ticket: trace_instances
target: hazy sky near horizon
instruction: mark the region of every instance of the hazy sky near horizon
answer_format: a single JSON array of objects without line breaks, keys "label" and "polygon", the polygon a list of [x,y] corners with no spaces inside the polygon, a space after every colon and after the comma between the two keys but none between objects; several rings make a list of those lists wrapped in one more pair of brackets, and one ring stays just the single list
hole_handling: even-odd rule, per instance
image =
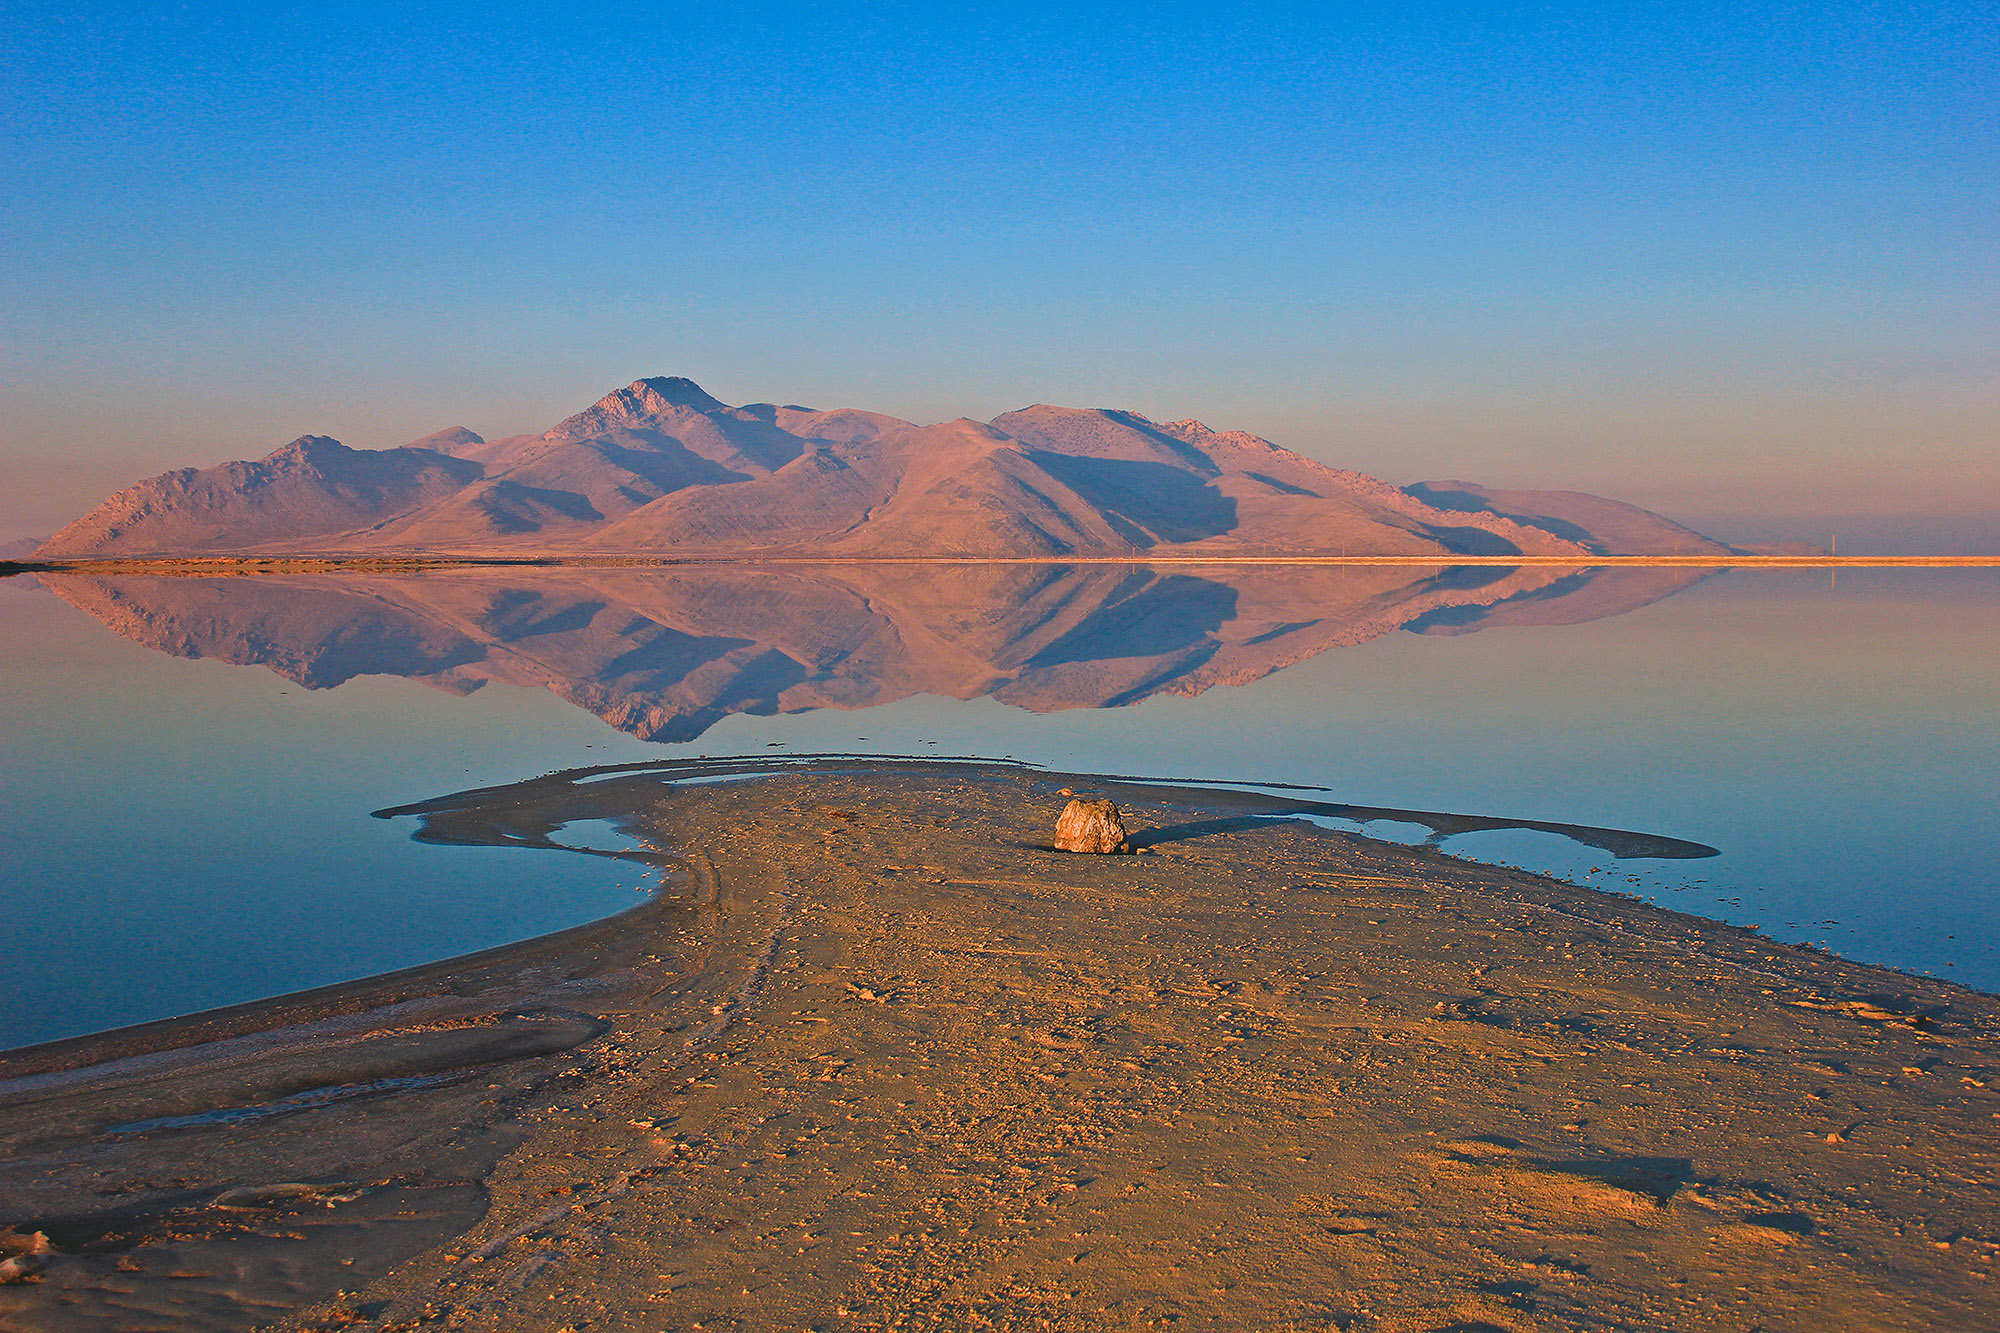
[{"label": "hazy sky near horizon", "polygon": [[388,446],[457,422],[491,436],[541,428],[640,374],[686,373],[726,400],[862,406],[922,420],[991,415],[1039,400],[1203,417],[1402,482],[1447,476],[1601,490],[1737,536],[1852,532],[1883,548],[2000,547],[2000,11],[1994,4],[1178,5],[547,7],[53,4],[14,0],[0,14],[0,535],[49,531],[113,488],[169,467],[260,455],[306,431]]}]

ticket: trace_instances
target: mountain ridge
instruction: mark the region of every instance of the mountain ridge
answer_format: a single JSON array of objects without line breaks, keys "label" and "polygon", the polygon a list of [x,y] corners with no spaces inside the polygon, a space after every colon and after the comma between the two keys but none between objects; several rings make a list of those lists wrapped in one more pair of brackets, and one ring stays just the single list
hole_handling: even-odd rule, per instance
[{"label": "mountain ridge", "polygon": [[1647,510],[1577,492],[1502,491],[1454,481],[1399,487],[1377,477],[1313,460],[1246,431],[1218,431],[1191,417],[1160,423],[1132,410],[1033,404],[981,423],[964,417],[927,426],[860,409],[722,403],[685,376],[638,378],[542,432],[490,440],[457,425],[392,449],[355,450],[327,436],[305,435],[259,459],[171,471],[119,491],[53,535],[36,553],[48,557],[293,554],[660,553],[711,556],[1118,556],[1503,555],[1578,556],[1731,549]]}]

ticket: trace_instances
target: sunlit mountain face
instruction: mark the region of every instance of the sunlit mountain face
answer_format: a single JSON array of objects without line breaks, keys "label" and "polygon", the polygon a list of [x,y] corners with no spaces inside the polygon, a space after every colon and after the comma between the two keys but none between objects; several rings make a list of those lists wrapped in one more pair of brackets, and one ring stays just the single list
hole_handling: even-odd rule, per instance
[{"label": "sunlit mountain face", "polygon": [[49,557],[272,553],[477,553],[1003,557],[1382,555],[1420,558],[1477,555],[1727,554],[1732,549],[1644,509],[1574,492],[1495,491],[1459,480],[1400,488],[1367,474],[1326,465],[1244,432],[1214,430],[1194,419],[1159,422],[1133,411],[1036,405],[983,422],[962,419],[924,426],[871,412],[762,404],[726,406],[685,378],[639,379],[542,433],[491,440],[455,426],[392,450],[354,449],[326,436],[306,435],[257,460],[170,472],[120,491],[55,534],[39,551]]}]

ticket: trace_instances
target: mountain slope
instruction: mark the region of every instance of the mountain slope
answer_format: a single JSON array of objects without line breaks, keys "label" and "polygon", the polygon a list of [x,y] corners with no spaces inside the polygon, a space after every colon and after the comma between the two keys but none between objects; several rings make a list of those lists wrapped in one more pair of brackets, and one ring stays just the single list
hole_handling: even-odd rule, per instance
[{"label": "mountain slope", "polygon": [[829,549],[860,554],[1021,555],[1128,554],[1133,548],[1089,501],[1044,468],[1010,436],[990,425],[962,419],[885,436],[878,446],[895,452],[896,488],[860,525],[833,541]]},{"label": "mountain slope", "polygon": [[1582,554],[1583,547],[1570,539],[1493,514],[1448,513],[1369,475],[1319,464],[1245,432],[1216,432],[1195,420],[1158,424],[1132,412],[1036,406],[996,418],[995,425],[1038,447],[1036,459],[1126,526],[1141,546],[1190,545],[1225,553],[1538,554]]},{"label": "mountain slope", "polygon": [[1580,543],[1595,553],[1726,554],[1731,548],[1657,514],[1629,504],[1581,492],[1493,489],[1460,480],[1416,484],[1406,488],[1407,493],[1440,509],[1468,516],[1500,516]]},{"label": "mountain slope", "polygon": [[924,427],[875,413],[760,403],[732,408],[683,377],[636,380],[541,433],[489,440],[456,426],[395,450],[356,450],[309,435],[261,460],[173,472],[121,491],[55,535],[39,552],[46,556],[317,553],[612,553],[698,555],[984,556],[1287,555],[1559,555],[1725,548],[1647,511],[1586,495],[1488,491],[1465,483],[1400,489],[1378,478],[1312,461],[1246,432],[1217,432],[1194,420],[1159,423],[1133,412],[1035,405],[983,423],[962,419]]},{"label": "mountain slope", "polygon": [[328,437],[304,436],[257,461],[228,463],[204,470],[179,469],[121,491],[53,535],[37,555],[137,555],[246,550],[277,542],[296,549],[315,549],[318,540],[434,503],[455,493],[481,474],[479,464],[425,449],[353,450]]}]

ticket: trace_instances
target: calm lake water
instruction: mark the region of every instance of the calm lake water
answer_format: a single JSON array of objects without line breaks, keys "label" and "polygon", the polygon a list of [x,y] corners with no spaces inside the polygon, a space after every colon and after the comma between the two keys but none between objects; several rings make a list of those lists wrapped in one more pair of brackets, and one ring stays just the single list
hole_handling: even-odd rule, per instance
[{"label": "calm lake water", "polygon": [[[0,1048],[197,1010],[417,964],[579,923],[629,906],[647,887],[635,866],[561,852],[424,846],[372,809],[565,768],[712,754],[848,751],[1005,756],[1062,769],[1319,785],[1331,801],[1625,828],[1714,846],[1710,859],[1621,860],[1548,834],[1515,831],[1454,836],[1445,851],[1530,866],[1865,959],[2000,990],[2000,571],[1796,572],[905,567],[897,569],[463,572],[377,578],[0,580],[0,807],[9,921],[0,952]],[[1368,834],[1415,842],[1429,829],[1377,820]]]}]

